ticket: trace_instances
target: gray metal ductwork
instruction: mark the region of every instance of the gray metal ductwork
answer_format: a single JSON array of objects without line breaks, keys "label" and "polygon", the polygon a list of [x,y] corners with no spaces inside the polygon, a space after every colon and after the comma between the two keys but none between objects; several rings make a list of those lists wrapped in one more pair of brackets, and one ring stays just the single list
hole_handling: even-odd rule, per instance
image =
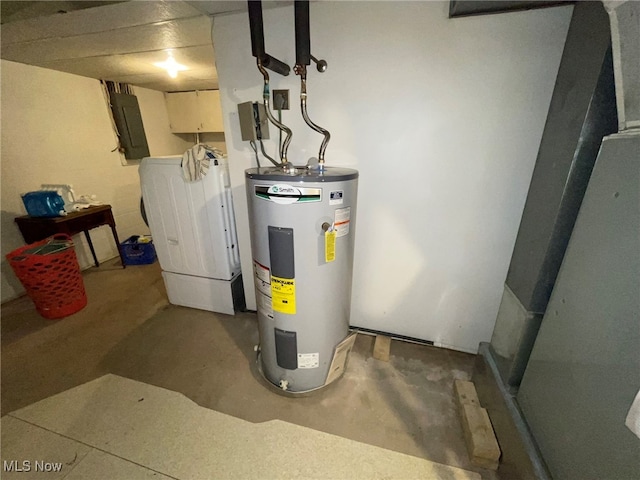
[{"label": "gray metal ductwork", "polygon": [[503,380],[510,388],[517,388],[520,382],[558,274],[603,137],[617,131],[617,120],[609,19],[601,2],[579,2],[575,6],[563,53],[544,131],[505,285],[505,289],[491,343]]}]

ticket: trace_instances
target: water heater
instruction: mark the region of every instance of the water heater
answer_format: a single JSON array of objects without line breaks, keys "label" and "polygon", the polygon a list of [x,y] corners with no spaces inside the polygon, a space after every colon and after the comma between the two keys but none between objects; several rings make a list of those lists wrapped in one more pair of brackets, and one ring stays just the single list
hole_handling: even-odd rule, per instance
[{"label": "water heater", "polygon": [[322,171],[301,167],[265,167],[246,170],[246,180],[260,339],[259,365],[265,378],[274,385],[290,392],[304,392],[316,389],[330,383],[341,375],[350,345],[349,326],[358,172],[352,169],[325,167]]},{"label": "water heater", "polygon": [[[355,336],[349,334],[349,326],[358,172],[347,168],[326,167],[324,157],[330,134],[327,130],[312,122],[307,113],[307,67],[313,60],[321,73],[327,69],[327,61],[314,58],[310,52],[308,1],[294,1],[296,45],[296,63],[293,70],[301,79],[300,104],[303,119],[310,128],[324,136],[317,159],[310,159],[306,166],[296,167],[287,160],[287,152],[293,132],[273,116],[270,107],[270,82],[268,69],[285,76],[289,74],[289,66],[265,52],[261,1],[249,1],[248,6],[253,55],[263,78],[263,110],[268,120],[285,135],[284,141],[278,140],[279,161],[269,156],[264,147],[259,115],[250,115],[244,120],[256,134],[249,137],[258,167],[246,170],[246,183],[260,341],[258,348],[258,366],[264,378],[271,384],[294,395],[310,392],[328,385],[342,375]],[[257,142],[262,153],[274,166],[260,167]]]}]

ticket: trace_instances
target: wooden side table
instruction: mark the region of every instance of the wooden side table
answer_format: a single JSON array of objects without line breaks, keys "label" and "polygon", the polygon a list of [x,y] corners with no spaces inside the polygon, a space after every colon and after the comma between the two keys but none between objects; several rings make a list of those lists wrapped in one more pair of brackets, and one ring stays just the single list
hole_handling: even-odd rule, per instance
[{"label": "wooden side table", "polygon": [[71,236],[83,232],[89,245],[96,267],[100,266],[88,230],[104,225],[110,226],[122,264],[126,268],[117,233],[111,205],[99,205],[90,207],[64,216],[51,218],[24,216],[14,218],[27,245],[53,235],[63,233]]}]

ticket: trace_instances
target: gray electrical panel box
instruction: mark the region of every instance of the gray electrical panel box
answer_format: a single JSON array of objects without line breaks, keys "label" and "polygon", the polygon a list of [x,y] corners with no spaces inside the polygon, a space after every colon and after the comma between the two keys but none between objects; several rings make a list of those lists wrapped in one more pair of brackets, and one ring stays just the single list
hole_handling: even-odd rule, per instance
[{"label": "gray electrical panel box", "polygon": [[141,159],[150,155],[139,106],[137,99],[134,95],[110,92],[110,99],[113,116],[119,135],[120,146],[124,149],[124,154],[126,159]]},{"label": "gray electrical panel box", "polygon": [[241,136],[243,141],[255,141],[263,139],[269,139],[268,119],[264,105],[256,102],[246,102],[238,105],[238,113],[241,131]]}]

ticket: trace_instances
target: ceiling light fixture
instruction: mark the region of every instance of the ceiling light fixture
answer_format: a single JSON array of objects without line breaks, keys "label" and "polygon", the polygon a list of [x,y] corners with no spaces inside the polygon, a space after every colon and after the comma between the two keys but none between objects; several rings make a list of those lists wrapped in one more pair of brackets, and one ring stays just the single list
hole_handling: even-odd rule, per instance
[{"label": "ceiling light fixture", "polygon": [[167,60],[160,62],[154,63],[155,66],[165,69],[171,78],[176,78],[179,71],[184,71],[189,69],[181,64],[177,63],[173,56],[172,52],[169,51]]}]

